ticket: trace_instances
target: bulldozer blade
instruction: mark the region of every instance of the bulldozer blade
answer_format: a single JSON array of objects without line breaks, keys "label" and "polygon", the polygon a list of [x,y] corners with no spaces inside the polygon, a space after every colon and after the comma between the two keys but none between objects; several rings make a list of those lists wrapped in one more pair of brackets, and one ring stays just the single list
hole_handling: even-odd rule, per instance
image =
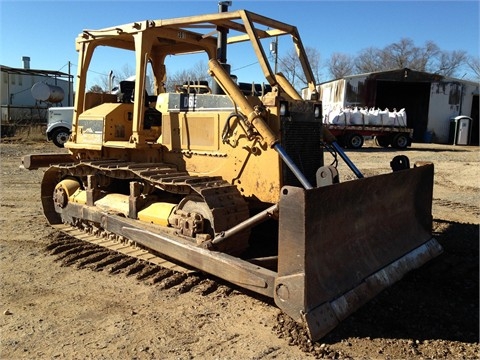
[{"label": "bulldozer blade", "polygon": [[289,186],[283,187],[279,205],[279,242],[278,275],[275,282],[274,300],[277,306],[298,322],[304,323],[312,340],[317,340],[329,332],[344,319],[384,289],[399,280],[409,271],[419,267],[442,252],[442,248],[431,235],[432,223],[433,164],[422,166],[383,175],[375,176],[309,190]]},{"label": "bulldozer blade", "polygon": [[26,155],[22,158],[22,167],[28,170],[35,170],[44,167],[48,167],[52,164],[71,162],[75,160],[71,154],[65,153],[40,153],[36,154],[32,154]]}]

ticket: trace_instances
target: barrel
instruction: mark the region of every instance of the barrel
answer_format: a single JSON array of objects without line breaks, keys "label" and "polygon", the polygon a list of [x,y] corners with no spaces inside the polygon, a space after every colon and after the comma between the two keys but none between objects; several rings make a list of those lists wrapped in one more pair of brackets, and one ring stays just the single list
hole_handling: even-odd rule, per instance
[{"label": "barrel", "polygon": [[433,139],[433,132],[431,131],[425,131],[423,135],[423,142],[426,143],[432,143]]},{"label": "barrel", "polygon": [[53,85],[47,84],[42,82],[38,82],[33,85],[31,89],[31,92],[34,98],[37,100],[53,103],[61,102],[64,98],[64,90],[60,87]]}]

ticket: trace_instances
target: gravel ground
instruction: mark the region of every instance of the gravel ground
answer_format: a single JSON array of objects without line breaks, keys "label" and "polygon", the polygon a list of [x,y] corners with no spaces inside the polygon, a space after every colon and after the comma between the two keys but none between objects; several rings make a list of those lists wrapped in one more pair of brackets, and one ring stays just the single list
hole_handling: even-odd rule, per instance
[{"label": "gravel ground", "polygon": [[[435,182],[433,206],[434,234],[445,250],[442,255],[415,271],[365,305],[319,342],[311,343],[303,335],[303,330],[294,324],[266,299],[256,297],[207,277],[190,282],[200,284],[184,292],[178,284],[168,288],[151,280],[106,267],[95,269],[90,266],[80,266],[78,262],[64,263],[51,250],[63,237],[48,226],[43,216],[39,199],[39,191],[42,172],[19,170],[21,156],[30,152],[59,152],[52,144],[19,140],[1,144],[0,232],[0,359],[48,359],[55,358],[78,359],[204,359],[299,359],[303,358],[384,359],[480,359],[479,332],[479,257],[480,173],[478,148],[431,144],[416,144],[403,152],[412,162],[421,160],[432,161],[435,165]],[[363,173],[368,176],[389,171],[389,160],[398,153],[391,149],[381,149],[368,142],[363,150],[346,152]],[[344,181],[353,176],[342,163],[338,169]]]}]

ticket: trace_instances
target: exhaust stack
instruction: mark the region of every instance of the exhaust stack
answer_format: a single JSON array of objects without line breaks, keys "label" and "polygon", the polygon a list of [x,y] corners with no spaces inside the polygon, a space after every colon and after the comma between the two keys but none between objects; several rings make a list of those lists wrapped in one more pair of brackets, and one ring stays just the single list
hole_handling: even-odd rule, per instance
[{"label": "exhaust stack", "polygon": [[[230,66],[227,62],[227,39],[228,29],[218,26],[217,29],[218,34],[217,43],[217,59],[224,69],[230,74]],[[228,12],[228,7],[232,5],[232,1],[221,1],[218,3],[219,7],[219,13]],[[212,85],[212,90],[213,94],[224,94],[223,90],[215,80]]]},{"label": "exhaust stack", "polygon": [[27,70],[30,69],[30,57],[26,56],[23,56],[22,59],[23,64],[23,68]]}]

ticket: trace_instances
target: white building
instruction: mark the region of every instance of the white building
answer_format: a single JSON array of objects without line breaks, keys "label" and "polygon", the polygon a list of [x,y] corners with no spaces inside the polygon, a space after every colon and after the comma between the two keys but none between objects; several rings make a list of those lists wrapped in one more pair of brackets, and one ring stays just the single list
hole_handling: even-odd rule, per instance
[{"label": "white building", "polygon": [[[396,70],[348,76],[344,78],[323,83],[317,87],[322,103],[324,115],[337,108],[349,107],[388,108],[389,110],[406,108],[407,117],[407,126],[414,129],[414,142],[428,142],[432,140],[438,143],[448,143],[451,139],[452,118],[461,115],[472,117],[471,144],[478,145],[479,104],[479,83],[453,78],[447,78],[441,75],[416,71],[405,68]],[[304,99],[310,97],[306,88],[303,92]]]},{"label": "white building", "polygon": [[[2,123],[10,122],[16,123],[29,121],[46,122],[46,108],[54,106],[73,106],[73,76],[59,71],[41,70],[30,69],[29,58],[24,56],[23,60],[24,64],[23,68],[16,68],[0,65],[1,77],[0,76],[1,118]],[[37,99],[32,93],[32,87],[36,86],[37,92]],[[51,97],[49,92],[56,95]]]}]

